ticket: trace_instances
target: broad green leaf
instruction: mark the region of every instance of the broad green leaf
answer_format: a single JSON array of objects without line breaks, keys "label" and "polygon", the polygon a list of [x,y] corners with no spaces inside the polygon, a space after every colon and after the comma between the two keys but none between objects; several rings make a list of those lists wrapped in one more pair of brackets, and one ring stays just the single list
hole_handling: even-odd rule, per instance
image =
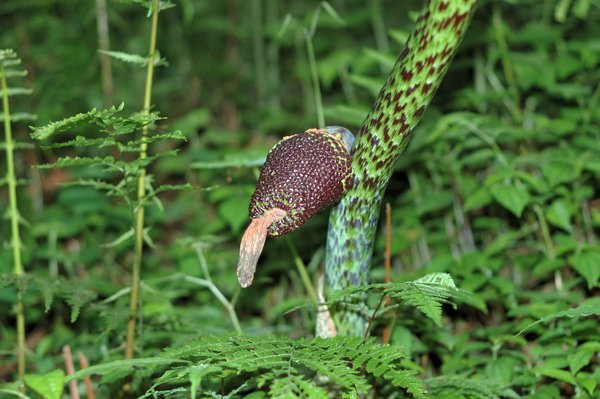
[{"label": "broad green leaf", "polygon": [[27,387],[31,389],[41,396],[44,399],[60,399],[64,388],[65,376],[62,369],[58,369],[46,374],[26,374],[24,377],[24,381]]},{"label": "broad green leaf", "polygon": [[579,372],[576,377],[577,382],[592,396],[594,392],[598,387],[598,381],[599,381],[597,377],[588,373],[583,372]]},{"label": "broad green leaf", "polygon": [[513,213],[515,216],[520,217],[524,209],[530,203],[530,196],[526,189],[520,186],[497,183],[490,188],[493,198],[505,208]]},{"label": "broad green leaf", "polygon": [[566,205],[563,200],[559,199],[554,201],[546,211],[546,216],[549,222],[555,226],[559,227],[569,232],[573,231],[572,230],[572,226],[570,220],[570,214]]},{"label": "broad green leaf", "polygon": [[586,281],[588,285],[588,289],[598,286],[598,282],[600,278],[600,251],[593,249],[585,249],[578,254],[572,256],[568,258],[569,263]]},{"label": "broad green leaf", "polygon": [[553,159],[541,165],[541,171],[551,187],[564,183],[570,183],[577,179],[580,173],[580,168],[577,167],[571,162]]},{"label": "broad green leaf", "polygon": [[567,357],[568,362],[570,370],[573,375],[577,374],[582,368],[588,365],[593,356],[600,350],[600,342],[587,342],[575,349],[568,352]]},{"label": "broad green leaf", "polygon": [[249,199],[245,198],[231,197],[220,204],[218,208],[219,215],[225,220],[234,232],[239,232],[241,228],[248,220],[248,203]]},{"label": "broad green leaf", "polygon": [[573,385],[577,385],[576,380],[570,372],[564,370],[541,367],[536,370],[541,374],[547,377],[553,378]]},{"label": "broad green leaf", "polygon": [[470,211],[481,208],[487,205],[492,201],[492,197],[489,191],[489,189],[484,187],[476,191],[467,198],[466,199],[464,206],[465,211]]}]

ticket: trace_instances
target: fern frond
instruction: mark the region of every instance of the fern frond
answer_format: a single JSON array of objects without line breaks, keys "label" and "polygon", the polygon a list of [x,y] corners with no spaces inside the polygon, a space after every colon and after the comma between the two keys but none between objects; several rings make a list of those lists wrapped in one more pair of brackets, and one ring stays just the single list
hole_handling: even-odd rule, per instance
[{"label": "fern frond", "polygon": [[554,313],[541,318],[522,329],[517,335],[521,335],[525,331],[530,328],[540,323],[544,323],[558,318],[567,317],[573,318],[576,317],[586,317],[594,315],[600,315],[600,303],[585,303],[577,307],[565,310]]},{"label": "fern frond", "polygon": [[484,382],[463,377],[454,376],[456,377],[438,377],[428,380],[427,383],[429,394],[433,397],[442,399],[447,398],[463,398],[486,399],[500,399],[499,395],[495,393],[493,389]]},{"label": "fern frond", "polygon": [[[140,56],[140,55],[122,52],[117,51],[113,51],[97,50],[101,53],[109,56],[117,60],[136,65],[142,67],[146,67],[148,64],[149,57]],[[153,61],[154,66],[168,66],[168,62],[163,57],[162,59],[157,51]]]},{"label": "fern frond", "polygon": [[[79,127],[92,124],[100,127],[100,130],[112,136],[119,136],[129,134],[133,134],[143,127],[151,124],[158,120],[164,119],[154,112],[147,115],[140,113],[134,113],[128,116],[115,115],[123,110],[125,104],[121,103],[118,107],[114,106],[110,108],[102,110],[93,109],[85,113],[81,113],[64,119],[59,121],[52,122],[46,125],[37,127],[32,127],[32,138],[39,140],[45,140],[57,134],[67,132]],[[74,145],[79,143],[75,141]]]},{"label": "fern frond", "polygon": [[111,108],[99,111],[95,109],[93,109],[85,113],[81,113],[55,122],[52,122],[46,125],[38,127],[31,127],[32,131],[31,135],[33,139],[42,140],[47,139],[56,134],[67,131],[92,122],[98,118],[108,118],[114,114],[121,111],[124,107],[123,102],[117,107],[113,106]]},{"label": "fern frond", "polygon": [[[11,113],[10,118],[11,122],[29,121],[33,121],[37,120],[37,115],[32,114],[25,112],[14,112],[16,113]],[[4,122],[4,113],[0,113],[0,122]]]},{"label": "fern frond", "polygon": [[[371,386],[368,380],[361,375],[365,370],[369,376],[383,378],[395,386],[404,388],[415,397],[424,397],[424,386],[412,371],[398,369],[399,360],[406,357],[405,353],[396,346],[380,345],[372,340],[366,341],[359,337],[338,337],[327,339],[303,339],[295,340],[285,337],[233,337],[225,338],[213,336],[202,338],[193,344],[178,348],[167,349],[164,356],[194,361],[194,363],[217,366],[221,370],[219,374],[221,378],[234,375],[247,374],[247,380],[261,386],[268,387],[271,392],[275,392],[278,387],[284,387],[290,398],[301,397],[302,393],[310,391],[320,395],[327,391],[319,383],[312,380],[314,376],[326,377],[326,384],[348,394],[353,391],[366,392]],[[163,376],[162,382],[167,383],[170,379]]]},{"label": "fern frond", "polygon": [[36,167],[40,169],[60,168],[67,167],[89,165],[112,165],[116,162],[112,156],[100,157],[60,157],[56,162],[44,164],[37,165]]},{"label": "fern frond", "polygon": [[[406,304],[417,308],[441,327],[441,306],[453,298],[467,297],[469,295],[463,291],[458,290],[451,276],[446,273],[432,273],[413,281],[397,283],[391,283],[385,284],[381,283],[358,286],[353,286],[343,290],[339,290],[334,292],[326,303],[329,305],[340,304],[351,304],[353,299],[359,298],[365,294],[370,293],[377,293],[381,295],[389,295],[390,297],[399,299]],[[383,309],[383,313],[389,309]]]},{"label": "fern frond", "polygon": [[19,77],[23,77],[27,76],[28,72],[25,70],[15,70],[9,69],[4,71],[4,74],[6,78]]},{"label": "fern frond", "polygon": [[[36,147],[31,143],[14,141],[12,143],[12,148],[15,149],[32,149]],[[0,149],[4,150],[6,147],[6,143],[4,142],[0,142]]]},{"label": "fern frond", "polygon": [[301,376],[291,374],[274,380],[270,387],[269,393],[269,397],[273,399],[328,399],[329,397],[326,390],[313,384],[312,382]]},{"label": "fern frond", "polygon": [[40,147],[44,149],[56,148],[71,147],[71,146],[80,147],[92,146],[96,145],[100,146],[105,145],[115,145],[114,139],[108,137],[96,138],[87,138],[83,136],[78,135],[73,139],[68,141],[43,145]]},{"label": "fern frond", "polygon": [[[9,97],[21,95],[29,95],[34,91],[31,89],[16,87],[11,87],[13,88],[8,88],[6,89],[6,93]],[[3,96],[5,92],[4,90],[0,89],[0,96]]]}]

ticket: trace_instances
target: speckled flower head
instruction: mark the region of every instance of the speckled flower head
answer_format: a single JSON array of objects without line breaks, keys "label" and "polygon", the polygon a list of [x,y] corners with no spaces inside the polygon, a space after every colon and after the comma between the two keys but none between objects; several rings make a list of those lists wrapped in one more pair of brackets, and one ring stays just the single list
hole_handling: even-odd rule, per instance
[{"label": "speckled flower head", "polygon": [[352,134],[345,129],[336,126],[323,129],[310,129],[302,133],[287,137],[275,145],[268,154],[260,175],[255,191],[251,199],[249,212],[252,221],[245,233],[240,248],[240,262],[238,266],[238,277],[242,286],[249,286],[266,236],[280,236],[296,229],[321,210],[338,201],[350,187],[353,179],[350,153],[347,147],[352,145]]},{"label": "speckled flower head", "polygon": [[352,177],[350,156],[342,141],[323,130],[314,129],[284,139],[274,146],[268,155],[250,203],[250,218],[255,219],[261,217],[268,209],[278,208],[287,212],[285,217],[273,223],[267,231],[270,236],[283,235],[298,228],[319,211],[339,200],[350,186]]}]

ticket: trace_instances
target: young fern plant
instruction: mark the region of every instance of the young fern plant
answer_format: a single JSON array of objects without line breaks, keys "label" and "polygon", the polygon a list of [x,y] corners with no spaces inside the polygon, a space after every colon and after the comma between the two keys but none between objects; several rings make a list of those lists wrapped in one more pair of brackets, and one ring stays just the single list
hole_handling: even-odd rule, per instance
[{"label": "young fern plant", "polygon": [[[259,397],[295,399],[310,398],[409,397],[420,398],[428,397],[429,391],[463,393],[468,397],[487,399],[498,399],[497,388],[487,382],[458,377],[446,378],[423,378],[417,375],[420,371],[400,345],[382,345],[367,336],[361,337],[340,335],[330,338],[307,338],[295,339],[283,336],[221,336],[204,336],[186,345],[166,349],[157,357],[120,360],[92,366],[67,377],[66,382],[94,374],[102,375],[108,380],[131,378],[141,373],[155,376],[152,385],[142,397],[163,398],[196,397],[200,392],[203,397],[240,398],[255,394]],[[340,291],[326,303],[330,306],[351,306],[354,311],[361,312],[372,322],[383,315],[392,307],[403,305],[416,308],[435,323],[441,326],[441,312],[443,304],[459,301],[471,302],[472,298],[463,291],[457,289],[451,277],[445,273],[433,273],[413,281],[391,284],[374,284]],[[390,296],[394,303],[386,309],[379,309],[382,301],[373,309],[364,304],[358,310],[352,299],[365,295]]]},{"label": "young fern plant", "polygon": [[[171,7],[171,3],[154,0],[143,3],[151,17],[149,48],[147,57],[115,51],[102,51],[115,59],[147,68],[142,111],[128,116],[120,115],[123,105],[99,111],[95,109],[33,130],[33,138],[44,141],[85,125],[95,125],[98,129],[99,137],[91,138],[77,135],[74,139],[46,145],[51,148],[68,147],[95,147],[100,155],[105,151],[105,156],[84,157],[70,156],[59,158],[56,162],[38,166],[42,168],[49,168],[77,166],[95,166],[109,173],[118,174],[118,180],[106,179],[81,179],[73,183],[91,186],[104,191],[109,195],[119,197],[130,206],[133,227],[114,243],[119,243],[133,237],[134,243],[130,298],[130,315],[128,320],[125,350],[125,358],[132,358],[134,354],[136,329],[139,310],[141,269],[144,243],[152,246],[145,220],[145,207],[151,201],[158,201],[157,194],[163,191],[192,187],[188,184],[180,185],[164,185],[153,188],[152,175],[147,172],[147,168],[158,158],[174,155],[177,151],[168,151],[149,155],[149,145],[159,140],[185,140],[185,136],[179,131],[151,134],[150,130],[160,118],[157,113],[150,112],[154,70],[154,66],[167,64],[160,57],[156,48],[158,24],[158,15],[160,10]],[[114,147],[121,156],[119,160],[104,150],[108,147]],[[134,159],[128,159],[129,154],[134,154]]]},{"label": "young fern plant", "polygon": [[15,121],[36,119],[33,115],[26,113],[11,114],[9,101],[9,97],[17,95],[30,94],[31,90],[25,88],[8,86],[8,78],[26,76],[26,70],[15,69],[21,62],[12,49],[0,50],[0,93],[2,100],[2,112],[0,116],[4,129],[4,142],[0,143],[4,148],[6,156],[6,176],[0,179],[0,186],[6,185],[8,189],[9,205],[10,233],[11,237],[10,244],[12,248],[13,262],[13,272],[19,283],[16,307],[17,343],[18,373],[19,379],[23,380],[26,367],[25,350],[25,319],[22,299],[23,291],[24,270],[21,257],[22,248],[20,230],[19,226],[21,218],[18,208],[17,191],[18,180],[16,176],[14,157],[14,149],[28,147],[27,143],[17,142],[13,136],[11,123]]}]

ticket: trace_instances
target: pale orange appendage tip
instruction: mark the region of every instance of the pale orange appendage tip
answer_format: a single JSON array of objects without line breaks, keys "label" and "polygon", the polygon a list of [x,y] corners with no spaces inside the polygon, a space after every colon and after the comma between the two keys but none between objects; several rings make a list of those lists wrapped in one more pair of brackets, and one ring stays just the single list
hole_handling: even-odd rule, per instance
[{"label": "pale orange appendage tip", "polygon": [[237,276],[241,287],[245,288],[251,285],[254,277],[258,260],[262,252],[267,236],[267,230],[271,224],[286,216],[286,212],[278,208],[274,208],[264,213],[260,218],[253,219],[243,235],[240,246],[240,255],[237,270]]}]

